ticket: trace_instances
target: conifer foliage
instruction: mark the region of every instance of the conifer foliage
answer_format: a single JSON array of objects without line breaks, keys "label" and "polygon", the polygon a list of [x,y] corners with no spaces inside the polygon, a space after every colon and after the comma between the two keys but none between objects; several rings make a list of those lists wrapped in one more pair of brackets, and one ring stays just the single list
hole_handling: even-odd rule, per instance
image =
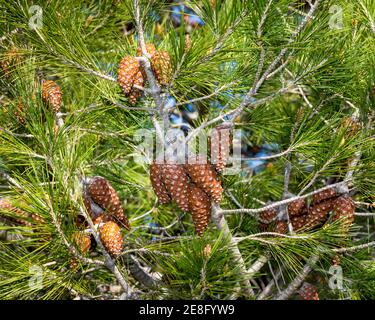
[{"label": "conifer foliage", "polygon": [[[375,185],[375,56],[375,0],[348,1],[344,0],[206,0],[40,1],[36,2],[0,0],[0,145],[0,299],[242,299],[277,300],[375,299],[374,221]],[[332,268],[342,274],[342,288],[332,288]],[[43,278],[42,285],[33,286],[29,280],[37,273]]]}]

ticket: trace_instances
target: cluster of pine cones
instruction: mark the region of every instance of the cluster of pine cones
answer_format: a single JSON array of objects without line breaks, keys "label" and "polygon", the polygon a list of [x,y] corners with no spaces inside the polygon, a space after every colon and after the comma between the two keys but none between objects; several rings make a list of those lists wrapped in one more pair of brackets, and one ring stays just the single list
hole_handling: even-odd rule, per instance
[{"label": "cluster of pine cones", "polygon": [[[290,203],[288,206],[288,212],[292,226],[294,231],[308,230],[313,229],[325,223],[329,218],[329,213],[332,212],[331,219],[335,221],[341,218],[345,220],[345,225],[348,229],[354,221],[355,207],[354,200],[348,195],[338,195],[336,191],[332,188],[320,192],[314,195],[311,203],[308,207],[307,201],[300,199]],[[274,209],[264,211],[259,215],[261,222],[260,228],[264,231],[273,231],[285,234],[288,230],[287,221],[281,220],[274,222],[277,216],[277,211]]]},{"label": "cluster of pine cones", "polygon": [[150,166],[150,177],[153,188],[161,204],[166,204],[174,201],[180,209],[185,212],[191,212],[195,230],[197,235],[202,235],[209,223],[211,212],[211,201],[219,203],[221,200],[223,189],[214,166],[203,156],[197,156],[188,160],[187,164],[170,163],[168,162],[161,163],[153,162]]},{"label": "cluster of pine cones", "polygon": [[[144,70],[141,66],[141,64],[137,58],[127,55],[122,58],[119,64],[117,79],[122,90],[126,97],[128,97],[130,104],[134,105],[137,101],[137,99],[141,94],[141,90],[137,87],[144,87],[147,77]],[[166,86],[170,80],[172,72],[172,68],[170,56],[167,51],[157,51],[153,44],[146,44],[146,50],[150,57],[151,67],[156,79],[160,85]],[[137,48],[137,57],[142,56],[141,48]]]},{"label": "cluster of pine cones", "polygon": [[[93,222],[98,228],[101,241],[106,249],[112,256],[116,257],[121,254],[123,246],[123,240],[121,230],[121,226],[130,231],[130,225],[127,217],[124,213],[118,194],[108,181],[104,177],[97,176],[89,179],[85,182],[85,187],[83,197],[85,207]],[[89,251],[93,244],[93,237],[82,230],[74,233],[72,238],[82,255],[86,255]],[[76,221],[76,225],[80,228],[88,228],[87,222],[83,218],[79,216]],[[75,265],[76,261],[73,259],[71,266]]]}]

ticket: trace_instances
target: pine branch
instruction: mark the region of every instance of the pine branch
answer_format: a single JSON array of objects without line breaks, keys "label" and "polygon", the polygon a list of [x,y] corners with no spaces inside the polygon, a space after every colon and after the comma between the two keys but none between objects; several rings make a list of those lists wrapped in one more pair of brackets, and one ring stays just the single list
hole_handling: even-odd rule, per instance
[{"label": "pine branch", "polygon": [[234,257],[237,264],[239,270],[240,276],[244,278],[242,282],[244,292],[247,297],[254,297],[254,292],[250,285],[249,280],[245,280],[248,276],[244,260],[238,247],[236,242],[233,238],[231,232],[227,223],[225,219],[224,215],[220,214],[220,207],[216,204],[212,202],[212,219],[216,225],[218,229],[222,231],[224,235],[229,241],[230,245],[230,249]]}]

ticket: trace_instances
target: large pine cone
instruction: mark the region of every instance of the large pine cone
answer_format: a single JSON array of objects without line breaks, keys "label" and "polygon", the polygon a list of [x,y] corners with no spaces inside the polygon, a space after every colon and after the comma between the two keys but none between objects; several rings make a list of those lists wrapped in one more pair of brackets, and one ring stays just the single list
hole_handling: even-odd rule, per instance
[{"label": "large pine cone", "polygon": [[205,192],[194,184],[191,184],[189,194],[189,207],[192,214],[192,217],[195,228],[195,231],[197,235],[201,236],[208,226],[210,218],[211,212],[211,203],[209,198]]},{"label": "large pine cone", "polygon": [[212,164],[208,163],[204,157],[198,157],[194,164],[190,158],[188,165],[187,164],[188,173],[194,183],[210,196],[215,203],[220,203],[222,195],[223,189],[221,183],[217,177],[216,171]]},{"label": "large pine cone", "polygon": [[353,224],[354,220],[355,212],[355,205],[353,199],[348,195],[343,195],[336,199],[333,204],[333,213],[332,220],[335,221],[342,218],[345,220],[345,223],[348,227]]},{"label": "large pine cone", "polygon": [[335,189],[331,188],[322,191],[314,195],[313,198],[312,205],[315,205],[320,203],[325,200],[333,198],[337,196],[337,193]]},{"label": "large pine cone", "polygon": [[125,215],[119,198],[117,193],[107,180],[99,176],[95,176],[91,181],[88,187],[88,191],[89,195],[94,202],[104,209],[105,209],[108,214],[114,217],[126,228],[130,231],[130,225],[128,219]]},{"label": "large pine cone", "polygon": [[162,170],[162,164],[159,164],[155,162],[153,162],[150,166],[150,176],[151,182],[153,189],[157,196],[161,204],[166,204],[171,202],[171,200],[163,181]]},{"label": "large pine cone", "polygon": [[123,241],[120,227],[114,222],[113,221],[109,221],[109,222],[104,223],[104,225],[100,227],[99,231],[101,240],[103,244],[107,250],[112,256],[116,257],[120,255],[122,251],[123,243]]},{"label": "large pine cone", "polygon": [[182,164],[165,163],[161,165],[164,184],[170,196],[177,204],[180,209],[185,212],[189,212],[189,201],[188,197],[189,189],[189,178],[186,173],[185,166]]}]

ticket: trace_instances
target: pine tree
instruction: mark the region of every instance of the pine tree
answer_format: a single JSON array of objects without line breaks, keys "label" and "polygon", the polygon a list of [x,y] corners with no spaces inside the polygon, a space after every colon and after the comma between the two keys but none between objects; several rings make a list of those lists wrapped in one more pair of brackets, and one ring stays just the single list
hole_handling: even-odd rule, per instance
[{"label": "pine tree", "polygon": [[[103,1],[38,1],[39,13],[29,13],[30,2],[0,0],[0,9],[4,17],[0,24],[0,299],[94,299],[101,298],[150,299],[375,299],[374,243],[375,163],[374,125],[375,113],[375,19],[375,0],[344,1],[201,0],[181,1],[145,0]],[[328,284],[332,264],[343,269],[345,291],[330,290]],[[44,272],[43,288],[29,286],[29,279],[36,267]],[[109,284],[120,285],[121,292],[103,293],[100,288]],[[188,161],[196,155],[207,162],[195,164]],[[99,177],[100,187],[90,188],[90,181]],[[340,7],[339,15],[333,13],[332,6]],[[216,137],[205,136],[216,130]],[[229,135],[219,133],[225,127]]]}]

